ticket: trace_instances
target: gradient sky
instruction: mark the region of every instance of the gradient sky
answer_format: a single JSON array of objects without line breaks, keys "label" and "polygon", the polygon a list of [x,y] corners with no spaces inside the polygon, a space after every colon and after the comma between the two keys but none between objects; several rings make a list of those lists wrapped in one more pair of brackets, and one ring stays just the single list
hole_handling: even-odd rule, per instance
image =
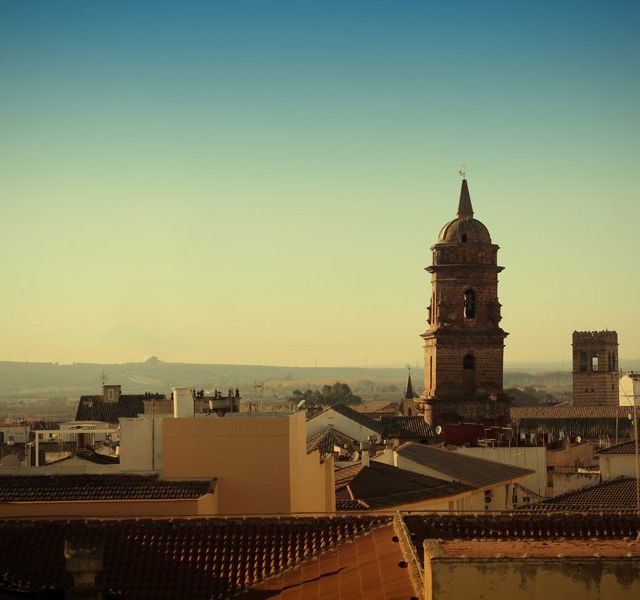
[{"label": "gradient sky", "polygon": [[640,5],[636,2],[504,2],[334,1],[256,2],[0,0],[0,360],[124,362],[155,356],[172,361],[310,365],[419,364],[429,288],[426,267],[440,227],[455,215],[460,182],[456,170],[466,161],[474,209],[501,248],[498,261],[506,267],[500,279],[508,362],[569,361],[573,329],[617,329],[622,360],[640,357],[639,195],[635,176],[640,164]]}]

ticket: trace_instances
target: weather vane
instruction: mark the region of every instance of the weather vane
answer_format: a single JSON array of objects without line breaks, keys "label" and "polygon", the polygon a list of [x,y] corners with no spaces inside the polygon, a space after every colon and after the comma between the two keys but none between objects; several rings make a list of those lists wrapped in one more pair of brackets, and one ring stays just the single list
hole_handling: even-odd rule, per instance
[{"label": "weather vane", "polygon": [[459,175],[464,179],[466,179],[467,171],[468,171],[468,167],[466,163],[462,163],[461,167],[459,170]]}]

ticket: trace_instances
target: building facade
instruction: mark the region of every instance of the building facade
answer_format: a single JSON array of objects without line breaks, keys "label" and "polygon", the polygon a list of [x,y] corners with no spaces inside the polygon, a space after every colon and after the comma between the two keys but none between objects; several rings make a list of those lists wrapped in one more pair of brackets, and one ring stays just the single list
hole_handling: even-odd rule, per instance
[{"label": "building facade", "polygon": [[435,245],[431,248],[433,255],[432,265],[426,269],[431,275],[431,296],[428,308],[428,329],[421,336],[424,341],[424,386],[425,412],[428,420],[435,423],[465,421],[488,423],[502,423],[508,420],[508,402],[503,393],[503,363],[504,339],[508,335],[501,327],[501,305],[498,299],[498,274],[504,269],[496,263],[499,246],[492,242],[488,229],[474,217],[467,181],[463,178],[457,216],[443,227]]},{"label": "building facade", "polygon": [[586,331],[582,332],[574,331],[572,336],[573,356],[573,405],[619,405],[618,343],[617,331]]}]

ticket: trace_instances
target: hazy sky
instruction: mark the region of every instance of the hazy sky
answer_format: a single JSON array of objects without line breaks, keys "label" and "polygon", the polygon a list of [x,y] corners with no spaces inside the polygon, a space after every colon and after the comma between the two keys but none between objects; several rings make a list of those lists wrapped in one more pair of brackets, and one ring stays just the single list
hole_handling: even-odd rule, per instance
[{"label": "hazy sky", "polygon": [[157,355],[163,360],[302,365],[420,364],[429,285],[425,270],[440,227],[455,215],[460,182],[456,170],[466,161],[474,209],[500,247],[500,294],[507,337],[506,361],[569,361],[573,329],[617,329],[621,359],[640,357],[639,193],[635,175],[640,165],[640,5],[636,2],[524,2],[332,1],[252,2],[0,0],[0,360],[121,362]]}]

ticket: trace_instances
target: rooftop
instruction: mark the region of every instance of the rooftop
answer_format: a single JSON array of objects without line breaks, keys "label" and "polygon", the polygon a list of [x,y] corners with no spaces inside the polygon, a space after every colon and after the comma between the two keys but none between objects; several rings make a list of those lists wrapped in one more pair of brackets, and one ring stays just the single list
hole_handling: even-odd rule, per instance
[{"label": "rooftop", "polygon": [[102,584],[107,597],[181,599],[228,598],[244,591],[243,598],[346,598],[353,599],[374,597],[374,590],[381,590],[377,598],[410,598],[415,595],[407,570],[400,567],[403,552],[393,541],[392,517],[355,516],[343,517],[313,517],[240,518],[42,521],[12,520],[0,522],[0,566],[0,589],[30,592],[45,590],[64,590],[68,585],[63,552],[65,540],[89,544],[99,540],[104,546]]},{"label": "rooftop", "polygon": [[336,429],[331,424],[328,427],[320,431],[307,440],[307,454],[315,450],[319,450],[322,456],[333,453],[336,446],[352,448],[358,451],[361,443]]},{"label": "rooftop", "polygon": [[589,487],[557,496],[534,504],[527,505],[523,510],[544,512],[561,511],[586,511],[590,512],[603,510],[612,511],[634,510],[637,504],[636,487],[636,479],[628,478],[618,478]]},{"label": "rooftop", "polygon": [[456,452],[410,442],[400,446],[396,451],[398,455],[452,478],[457,481],[479,488],[517,479],[530,475],[533,471],[523,468],[465,455]]},{"label": "rooftop", "polygon": [[111,474],[89,475],[63,475],[0,475],[0,503],[28,502],[96,501],[101,500],[154,500],[195,499],[213,491],[216,480],[160,480],[157,475]]},{"label": "rooftop", "polygon": [[586,540],[510,541],[496,540],[464,541],[455,541],[440,542],[438,549],[443,557],[450,558],[499,558],[510,559],[519,558],[556,557],[560,556],[581,558],[586,557],[609,557],[613,558],[630,557],[640,557],[640,543],[633,540],[602,540],[594,541]]},{"label": "rooftop", "polygon": [[626,442],[620,443],[597,451],[598,454],[607,454],[626,455],[630,454],[632,455],[636,453],[636,440],[632,440]]},{"label": "rooftop", "polygon": [[359,464],[337,470],[335,474],[336,494],[336,506],[337,510],[379,509],[435,499],[456,496],[472,490],[473,487],[460,483],[447,481],[423,475],[378,462],[372,461],[368,467]]},{"label": "rooftop", "polygon": [[167,400],[164,394],[147,394],[121,395],[118,400],[114,402],[105,402],[103,394],[97,395],[85,395],[81,396],[77,409],[75,421],[99,421],[111,423],[116,423],[121,418],[134,418],[144,413],[144,400]]}]

